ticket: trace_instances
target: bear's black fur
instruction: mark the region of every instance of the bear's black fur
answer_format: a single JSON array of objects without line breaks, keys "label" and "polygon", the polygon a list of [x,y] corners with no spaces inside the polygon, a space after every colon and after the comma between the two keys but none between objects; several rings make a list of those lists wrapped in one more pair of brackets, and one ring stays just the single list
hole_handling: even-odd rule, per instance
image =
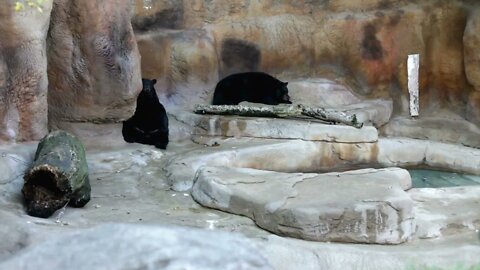
[{"label": "bear's black fur", "polygon": [[154,145],[158,148],[165,149],[169,141],[168,137],[169,133],[168,124],[168,119],[165,108],[163,106],[159,101],[154,85],[157,80],[142,79],[143,84],[143,88],[137,99],[137,106],[134,115],[129,119],[123,122],[122,134],[125,141],[131,143],[135,142],[143,144]]},{"label": "bear's black fur", "polygon": [[243,101],[273,105],[277,105],[280,103],[284,103],[291,104],[287,86],[288,82],[283,82],[266,73],[258,72],[248,72],[244,73],[239,73],[230,75],[219,81],[215,89],[212,105],[236,105]]}]

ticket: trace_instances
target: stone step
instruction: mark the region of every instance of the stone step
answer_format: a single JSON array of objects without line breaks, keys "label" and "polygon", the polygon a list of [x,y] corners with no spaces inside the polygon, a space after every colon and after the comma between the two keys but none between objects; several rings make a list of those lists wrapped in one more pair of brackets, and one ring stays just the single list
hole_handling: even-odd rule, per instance
[{"label": "stone step", "polygon": [[386,136],[407,137],[411,138],[460,144],[466,146],[477,148],[480,148],[480,128],[464,119],[449,119],[448,116],[442,115],[435,117],[422,117],[414,119],[403,117],[395,117],[386,125],[381,129],[381,133]]},{"label": "stone step", "polygon": [[175,119],[188,125],[193,126],[193,135],[231,137],[244,137],[274,139],[297,139],[309,141],[339,142],[344,143],[375,142],[378,140],[378,133],[375,127],[369,126],[365,126],[360,129],[344,125],[331,125],[309,120],[301,120],[269,118],[229,116],[209,115],[200,115],[184,111],[179,111],[174,113]]},{"label": "stone step", "polygon": [[368,169],[338,173],[314,174],[292,174],[241,168],[211,167],[203,167],[197,174],[192,192],[193,198],[204,206],[249,217],[260,227],[280,235],[315,241],[326,241],[385,244],[400,244],[411,238],[416,228],[413,209],[413,202],[404,190],[411,187],[411,179],[407,170],[396,168],[390,168],[378,170]]},{"label": "stone step", "polygon": [[212,146],[178,155],[170,159],[163,168],[166,172],[169,183],[174,190],[183,191],[190,189],[196,171],[203,166],[222,166],[261,169],[282,172],[317,172],[342,171],[362,168],[401,167],[420,167],[480,175],[480,149],[451,144],[404,138],[380,138],[378,142],[372,143],[352,143],[318,142],[299,140],[271,140],[244,138],[222,140],[217,138],[212,142],[211,138],[197,137],[197,142]]}]

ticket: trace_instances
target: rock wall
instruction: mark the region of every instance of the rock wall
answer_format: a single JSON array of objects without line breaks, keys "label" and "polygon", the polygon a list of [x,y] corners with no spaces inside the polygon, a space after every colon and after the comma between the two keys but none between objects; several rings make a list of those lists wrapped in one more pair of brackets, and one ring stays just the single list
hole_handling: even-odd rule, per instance
[{"label": "rock wall", "polygon": [[114,124],[132,115],[136,97],[141,88],[140,76],[159,79],[157,87],[161,99],[168,109],[175,106],[190,107],[196,103],[209,103],[214,87],[218,79],[235,72],[257,70],[271,73],[283,80],[302,80],[306,78],[326,78],[355,91],[355,95],[362,98],[391,98],[394,102],[394,116],[408,115],[406,62],[407,54],[417,53],[421,54],[420,89],[421,116],[436,115],[439,110],[451,112],[480,126],[480,2],[473,0],[366,0],[358,1],[342,0],[314,1],[268,0],[262,1],[240,0],[179,1],[169,0],[128,0],[114,1],[46,0],[41,11],[27,7],[24,11],[14,11],[14,0],[7,0],[0,10],[0,141],[22,141],[39,139],[50,129],[60,128],[92,134],[90,128],[104,130],[108,123],[110,129],[119,129]]},{"label": "rock wall", "polygon": [[471,92],[468,98],[467,109],[467,119],[475,123],[480,127],[480,45],[480,7],[476,7],[470,14],[463,38],[464,46],[466,75],[470,84],[474,87],[475,91]]},{"label": "rock wall", "polygon": [[15,11],[15,0],[9,0],[0,6],[0,141],[20,141],[37,140],[44,136],[49,129],[63,128],[70,131],[75,130],[74,125],[84,123],[114,123],[132,116],[137,95],[141,89],[140,57],[130,20],[132,8],[130,0],[85,1],[77,0],[46,0],[40,9],[26,5],[24,9]]},{"label": "rock wall", "polygon": [[256,1],[238,0],[225,2],[220,0],[201,1],[136,0],[136,14],[132,22],[138,39],[140,52],[143,57],[141,75],[163,81],[163,88],[159,87],[164,102],[189,106],[195,102],[208,102],[216,81],[227,74],[249,70],[265,71],[286,79],[326,77],[351,86],[358,95],[368,98],[393,98],[397,115],[407,114],[407,83],[406,60],[408,54],[417,53],[421,54],[420,89],[422,114],[432,114],[439,108],[446,108],[479,124],[480,89],[479,84],[479,2],[456,0],[401,1],[385,0],[351,1],[347,0],[313,1]]},{"label": "rock wall", "polygon": [[140,63],[136,42],[130,22],[130,11],[131,5],[129,0],[112,0],[108,1],[100,0],[89,1],[77,0],[56,0],[53,7],[48,39],[49,81],[48,101],[49,107],[49,125],[54,128],[63,128],[65,123],[80,122],[108,123],[127,119],[132,115],[135,108],[137,94],[141,90]]},{"label": "rock wall", "polygon": [[14,12],[14,0],[3,1],[0,7],[0,141],[28,140],[41,138],[47,131],[47,89],[48,85],[47,72],[46,39],[49,26],[50,12],[52,5],[52,0],[45,1],[42,13],[36,9],[31,9]]}]

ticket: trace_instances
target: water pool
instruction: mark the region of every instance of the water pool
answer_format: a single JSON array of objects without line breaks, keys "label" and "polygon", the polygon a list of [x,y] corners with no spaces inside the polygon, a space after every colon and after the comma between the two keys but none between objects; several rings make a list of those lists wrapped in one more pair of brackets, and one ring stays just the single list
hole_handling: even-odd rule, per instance
[{"label": "water pool", "polygon": [[459,173],[439,171],[422,169],[413,169],[409,171],[412,179],[412,183],[414,188],[429,188],[452,187],[459,186],[480,185],[480,176]]}]

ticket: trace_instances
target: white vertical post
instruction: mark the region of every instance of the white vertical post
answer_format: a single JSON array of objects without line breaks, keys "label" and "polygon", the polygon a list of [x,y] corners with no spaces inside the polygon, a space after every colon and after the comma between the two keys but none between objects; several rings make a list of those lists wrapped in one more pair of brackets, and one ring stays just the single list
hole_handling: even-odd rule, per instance
[{"label": "white vertical post", "polygon": [[408,88],[410,99],[410,116],[419,116],[419,66],[420,58],[419,54],[414,54],[412,55],[408,55],[407,65],[408,73]]}]

